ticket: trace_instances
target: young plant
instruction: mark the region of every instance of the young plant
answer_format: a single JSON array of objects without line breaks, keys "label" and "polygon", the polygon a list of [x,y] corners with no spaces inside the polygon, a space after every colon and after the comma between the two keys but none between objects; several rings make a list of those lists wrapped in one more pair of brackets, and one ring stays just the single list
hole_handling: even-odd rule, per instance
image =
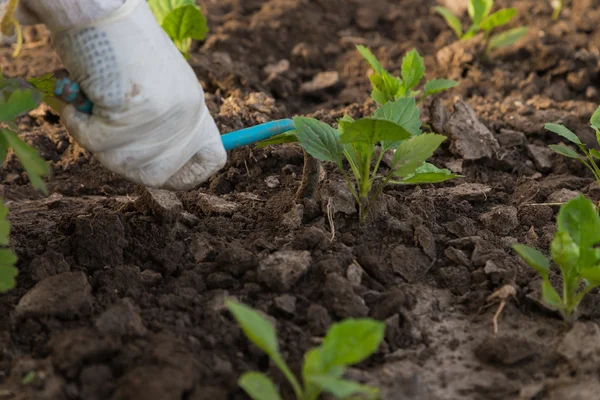
[{"label": "young plant", "polygon": [[521,258],[535,270],[542,278],[542,291],[543,299],[548,305],[557,309],[565,321],[572,322],[578,306],[586,294],[600,285],[600,248],[595,247],[600,241],[600,217],[592,202],[580,195],[562,206],[557,217],[557,232],[551,244],[550,250],[552,258],[559,268],[563,279],[562,296],[558,293],[552,285],[549,279],[550,262],[541,252],[533,248],[518,243],[512,247]]},{"label": "young plant", "polygon": [[[305,354],[301,382],[296,378],[284,360],[280,352],[276,332],[272,324],[256,311],[245,305],[227,300],[226,305],[250,341],[267,354],[272,361],[284,375],[292,387],[297,400],[317,400],[322,393],[327,393],[338,399],[360,398],[376,399],[379,389],[343,379],[345,367],[362,362],[377,350],[384,337],[385,324],[369,319],[348,319],[331,326],[320,346],[311,350]],[[281,395],[272,380],[264,374],[257,372],[247,372],[239,380],[239,384],[253,400],[281,400]]]},{"label": "young plant", "polygon": [[[600,160],[600,151],[593,149],[588,149],[586,145],[577,137],[577,135],[564,126],[559,124],[551,123],[547,123],[544,127],[545,129],[561,136],[577,146],[583,155],[569,147],[564,145],[551,145],[549,146],[554,152],[567,157],[580,160],[593,174],[597,182],[600,184],[600,168],[596,165],[596,160]],[[600,146],[600,107],[598,107],[590,119],[591,128],[595,130],[597,142]]]},{"label": "young plant", "polygon": [[[32,88],[28,82],[20,79],[4,79],[0,73],[0,159],[4,162],[10,148],[21,162],[28,175],[29,179],[33,186],[47,194],[47,190],[42,180],[42,176],[49,174],[50,170],[45,161],[41,158],[36,150],[27,144],[15,133],[16,129],[15,119],[21,115],[30,111],[38,106],[44,97],[44,93],[39,90]],[[13,252],[5,247],[9,244],[10,224],[6,219],[8,210],[0,198],[0,247],[0,285],[0,292],[8,291],[14,287],[17,271],[14,266],[17,260]]]},{"label": "young plant", "polygon": [[551,5],[554,11],[553,10],[552,19],[556,21],[559,17],[562,11],[563,5],[563,0],[550,0]]},{"label": "young plant", "polygon": [[493,13],[491,11],[494,5],[494,0],[469,0],[468,7],[468,13],[471,20],[471,26],[464,32],[462,26],[460,19],[448,9],[440,6],[434,7],[434,11],[440,14],[455,34],[459,40],[464,40],[471,39],[482,31],[486,42],[486,46],[485,53],[488,54],[495,49],[511,45],[515,43],[527,34],[527,27],[523,26],[511,29],[501,33],[493,35],[493,31],[509,23],[515,16],[518,11],[514,8],[508,8],[499,10]]},{"label": "young plant", "polygon": [[148,0],[148,3],[156,19],[186,59],[189,58],[189,52],[192,44],[192,40],[204,40],[208,32],[207,22],[195,0]]},{"label": "young plant", "polygon": [[[358,205],[360,222],[365,222],[369,212],[387,184],[405,185],[410,184],[438,183],[459,177],[446,169],[440,169],[426,162],[447,137],[436,134],[422,134],[421,129],[420,112],[413,97],[408,97],[387,103],[375,111],[374,116],[355,120],[346,115],[339,121],[337,130],[326,124],[311,118],[301,117],[294,117],[295,130],[262,142],[260,146],[293,142],[298,142],[305,151],[316,159],[333,163],[338,167]],[[378,174],[384,154],[389,150],[393,150],[394,154],[389,171],[383,175]],[[354,177],[353,181],[344,168],[344,160],[348,163]]]},{"label": "young plant", "polygon": [[[390,101],[394,101],[401,98],[418,96],[421,92],[413,90],[418,86],[425,74],[425,66],[424,61],[416,49],[414,49],[407,53],[403,59],[402,66],[402,77],[394,77],[382,66],[371,50],[364,46],[358,44],[357,48],[360,53],[372,68],[373,72],[369,77],[373,88],[371,96],[376,103],[383,105]],[[420,101],[431,95],[450,89],[458,85],[457,81],[445,79],[435,79],[425,83]]]}]

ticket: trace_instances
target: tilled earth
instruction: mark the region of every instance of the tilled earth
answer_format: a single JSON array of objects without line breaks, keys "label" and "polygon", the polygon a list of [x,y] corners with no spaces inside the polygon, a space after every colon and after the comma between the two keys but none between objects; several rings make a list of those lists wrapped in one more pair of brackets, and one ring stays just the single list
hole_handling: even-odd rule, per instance
[{"label": "tilled earth", "polygon": [[[235,381],[250,368],[267,372],[282,384],[287,399],[292,397],[283,379],[260,351],[251,347],[222,305],[227,295],[264,311],[275,319],[284,356],[298,372],[304,351],[316,345],[332,322],[348,317],[371,317],[387,322],[385,342],[374,357],[348,372],[351,377],[381,387],[383,399],[598,399],[600,362],[599,296],[594,292],[583,305],[579,324],[567,330],[555,313],[540,304],[539,279],[509,249],[513,242],[529,243],[545,251],[553,235],[557,205],[580,191],[599,201],[600,190],[582,166],[551,154],[546,146],[559,141],[543,129],[544,122],[564,123],[593,146],[595,138],[588,122],[600,99],[598,88],[600,67],[600,0],[574,0],[558,22],[551,21],[549,3],[541,0],[498,1],[499,5],[519,8],[518,23],[531,27],[526,39],[484,61],[478,56],[477,42],[453,44],[453,35],[440,18],[431,13],[434,0],[202,0],[212,31],[189,60],[206,90],[208,104],[223,132],[297,114],[310,115],[332,124],[345,113],[356,117],[373,112],[367,66],[355,49],[355,44],[367,44],[393,73],[399,73],[403,53],[416,47],[427,60],[427,76],[460,79],[460,87],[422,105],[423,122],[449,137],[432,162],[463,174],[464,178],[434,186],[388,188],[365,226],[358,226],[355,207],[334,170],[324,164],[321,183],[314,197],[295,202],[304,163],[302,150],[295,145],[234,150],[225,169],[197,190],[169,195],[137,187],[104,170],[93,157],[73,143],[55,115],[43,107],[18,121],[22,137],[37,147],[52,166],[48,198],[33,191],[19,163],[10,156],[0,174],[2,194],[8,202],[13,229],[12,246],[20,257],[18,288],[0,297],[0,399],[170,400],[244,399]],[[1,71],[8,76],[37,76],[61,68],[43,30],[28,30],[28,48],[14,61],[7,46],[0,50]],[[499,319],[499,334],[493,335],[492,319],[498,305],[485,299],[506,284],[516,289]],[[333,219],[327,218],[327,206],[333,206]]]}]

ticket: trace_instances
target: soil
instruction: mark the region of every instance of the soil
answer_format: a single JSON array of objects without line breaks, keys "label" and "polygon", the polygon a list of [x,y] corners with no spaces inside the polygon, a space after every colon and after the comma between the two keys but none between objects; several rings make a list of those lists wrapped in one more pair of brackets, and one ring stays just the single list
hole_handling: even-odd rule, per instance
[{"label": "soil", "polygon": [[[0,299],[0,399],[170,400],[245,399],[236,382],[243,372],[256,369],[267,373],[280,384],[286,398],[293,398],[288,386],[265,355],[249,344],[222,304],[227,295],[273,316],[284,358],[299,372],[303,353],[317,344],[331,323],[349,317],[372,317],[386,322],[385,342],[372,358],[348,371],[348,376],[381,387],[382,399],[522,399],[598,399],[600,362],[600,296],[593,292],[582,306],[580,322],[567,329],[556,314],[540,303],[540,280],[509,250],[513,242],[527,243],[546,251],[554,233],[555,205],[581,191],[598,201],[600,193],[590,174],[578,164],[547,152],[547,145],[560,141],[542,128],[545,122],[565,123],[591,145],[595,140],[588,121],[600,100],[600,0],[573,0],[558,22],[551,21],[549,3],[541,0],[497,0],[498,5],[518,8],[518,23],[531,27],[527,38],[485,60],[478,57],[476,42],[457,43],[443,21],[431,12],[434,0],[202,0],[212,30],[207,40],[196,47],[190,61],[206,91],[207,101],[223,133],[270,120],[302,114],[333,123],[345,113],[358,118],[376,108],[369,96],[368,68],[355,49],[356,44],[368,45],[394,74],[399,73],[403,53],[416,47],[425,58],[428,76],[460,79],[460,86],[422,105],[423,122],[450,137],[432,160],[465,176],[445,184],[387,188],[365,227],[359,226],[355,206],[339,183],[340,175],[325,164],[316,196],[298,204],[293,200],[302,178],[303,152],[295,145],[231,151],[227,167],[196,190],[170,195],[137,187],[110,173],[69,138],[58,117],[44,106],[19,120],[20,136],[36,147],[53,168],[48,197],[33,191],[21,166],[10,156],[0,174],[0,191],[9,204],[13,246],[19,258],[18,286]],[[1,71],[8,76],[37,76],[61,68],[43,29],[28,29],[28,48],[14,61],[8,46],[0,48]],[[496,336],[491,321],[498,304],[488,304],[487,297],[505,285],[514,285],[517,295],[507,299]],[[333,205],[333,219],[327,218],[327,204]]]}]

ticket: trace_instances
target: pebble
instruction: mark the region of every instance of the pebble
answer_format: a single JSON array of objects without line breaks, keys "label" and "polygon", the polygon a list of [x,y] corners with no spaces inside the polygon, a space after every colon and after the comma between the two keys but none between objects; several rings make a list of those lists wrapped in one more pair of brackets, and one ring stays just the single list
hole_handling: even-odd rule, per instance
[{"label": "pebble", "polygon": [[198,193],[198,207],[207,215],[217,214],[218,215],[230,216],[237,212],[240,208],[240,205],[236,203],[228,201],[220,197],[203,193]]},{"label": "pebble", "polygon": [[271,289],[278,292],[288,292],[296,283],[308,270],[312,262],[312,258],[309,251],[304,251],[284,250],[272,254],[268,257],[260,262],[258,270],[258,277],[259,281],[267,286]]},{"label": "pebble", "polygon": [[147,332],[141,317],[130,299],[124,298],[108,308],[105,312],[100,315],[95,324],[97,328],[101,333],[119,336],[144,336]]},{"label": "pebble", "polygon": [[305,94],[313,95],[318,94],[327,90],[334,88],[339,85],[340,81],[340,77],[338,71],[319,72],[311,81],[303,83],[299,89],[300,93]]},{"label": "pebble", "polygon": [[170,191],[145,187],[143,193],[135,202],[136,208],[142,212],[146,212],[151,211],[156,217],[165,222],[172,222],[176,220],[183,211],[183,205],[175,193]]}]

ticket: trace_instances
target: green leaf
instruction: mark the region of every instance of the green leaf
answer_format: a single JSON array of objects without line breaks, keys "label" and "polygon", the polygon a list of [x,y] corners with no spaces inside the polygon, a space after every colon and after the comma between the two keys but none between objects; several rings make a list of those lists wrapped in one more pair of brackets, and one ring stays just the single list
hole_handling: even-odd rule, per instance
[{"label": "green leaf", "polygon": [[401,126],[393,122],[386,119],[370,118],[363,118],[353,122],[348,122],[340,121],[340,127],[343,133],[340,137],[342,143],[362,142],[373,145],[381,141],[397,141],[407,139],[411,137],[411,133]]},{"label": "green leaf", "polygon": [[542,296],[544,301],[549,305],[559,310],[564,308],[562,300],[560,296],[553,287],[551,283],[547,279],[542,282]]},{"label": "green leaf", "polygon": [[250,341],[272,358],[276,357],[281,358],[279,351],[279,347],[275,330],[272,324],[258,312],[247,306],[227,299],[226,304],[228,309],[232,314]]},{"label": "green leaf", "polygon": [[50,168],[44,159],[41,158],[37,150],[30,146],[19,138],[16,134],[8,129],[0,129],[0,135],[2,135],[17,157],[22,164],[28,175],[30,181],[33,186],[47,195],[47,189],[41,178],[47,175],[50,173]]},{"label": "green leaf", "polygon": [[600,160],[600,152],[597,150],[593,149],[589,149],[590,154],[595,158],[599,160]]},{"label": "green leaf", "polygon": [[15,279],[18,274],[18,270],[14,266],[17,261],[17,257],[11,250],[7,249],[0,249],[0,293],[4,293],[14,288],[16,283]]},{"label": "green leaf", "polygon": [[355,364],[364,360],[377,350],[383,338],[385,328],[385,324],[371,319],[348,319],[332,325],[328,331],[322,343],[319,347],[321,356],[327,369],[332,366],[346,366]]},{"label": "green leaf", "polygon": [[521,244],[514,244],[512,247],[515,252],[546,281],[548,278],[550,267],[550,263],[548,259],[538,250],[534,248]]},{"label": "green leaf", "polygon": [[374,399],[378,397],[379,391],[378,389],[373,387],[362,385],[360,383],[328,376],[311,376],[309,381],[322,389],[322,390],[331,394],[337,399],[347,399],[354,396],[358,396],[369,399]]},{"label": "green leaf", "polygon": [[0,122],[10,122],[19,116],[36,108],[41,103],[42,95],[38,91],[29,89],[17,89],[9,93],[0,93]]},{"label": "green leaf", "polygon": [[508,46],[514,44],[526,35],[528,31],[528,27],[519,27],[517,28],[511,29],[493,36],[490,41],[488,47],[488,53],[495,49]]},{"label": "green leaf", "polygon": [[576,134],[564,126],[559,124],[552,123],[548,123],[543,126],[547,130],[557,134],[573,143],[579,145],[583,144]]},{"label": "green leaf", "polygon": [[322,391],[321,388],[310,381],[310,377],[326,375],[335,378],[341,378],[344,372],[345,368],[344,366],[329,365],[330,366],[325,365],[325,360],[323,360],[320,347],[309,350],[305,355],[302,370],[302,375],[305,388],[305,394],[304,398],[309,399],[317,398],[319,393]]},{"label": "green leaf", "polygon": [[597,266],[582,269],[579,271],[580,275],[594,286],[599,286],[600,284],[600,266],[596,265]]},{"label": "green leaf", "polygon": [[177,8],[182,7],[188,5],[195,5],[197,1],[193,0],[148,0],[148,4],[150,8],[153,13],[156,20],[161,26],[164,19],[169,13]]},{"label": "green leaf", "polygon": [[401,126],[409,132],[413,136],[421,134],[421,126],[420,111],[413,97],[408,97],[389,102],[376,110],[374,114],[374,118],[388,120]]},{"label": "green leaf", "polygon": [[433,164],[423,163],[422,165],[416,168],[414,173],[407,176],[401,181],[392,183],[407,184],[431,184],[444,182],[461,176],[453,173],[447,169],[440,169]]},{"label": "green leaf", "polygon": [[262,148],[266,147],[270,145],[276,145],[288,143],[294,143],[298,142],[297,131],[293,131],[285,132],[285,133],[274,136],[270,138],[257,143],[256,148]]},{"label": "green leaf", "polygon": [[462,24],[458,17],[453,14],[449,9],[439,6],[434,7],[434,11],[440,14],[444,19],[448,25],[453,31],[455,33],[456,37],[460,39],[463,35]]},{"label": "green leaf", "polygon": [[564,231],[558,231],[551,243],[551,254],[553,259],[561,268],[564,274],[572,269],[577,263],[580,256],[580,249],[570,236],[568,232]]},{"label": "green leaf", "polygon": [[395,171],[394,176],[405,178],[414,173],[417,168],[423,164],[427,159],[431,157],[439,146],[446,140],[446,136],[435,134],[423,134],[412,137],[402,142],[396,151],[392,163],[392,167]]},{"label": "green leaf", "polygon": [[369,78],[373,87],[372,96],[373,100],[377,102],[378,104],[383,105],[400,97],[404,97],[405,93],[402,81],[400,78],[392,76],[389,72],[384,70],[380,73],[376,73],[369,76]]},{"label": "green leaf", "polygon": [[0,245],[6,246],[9,244],[9,240],[11,228],[10,222],[7,220],[8,208],[3,201],[0,201]]},{"label": "green leaf", "polygon": [[238,384],[253,400],[281,400],[281,397],[275,385],[270,378],[263,374],[258,372],[247,372],[239,379]]},{"label": "green leaf", "polygon": [[460,83],[454,80],[442,79],[436,79],[427,82],[424,87],[424,97],[439,93],[457,86]]},{"label": "green leaf", "polygon": [[296,117],[293,119],[297,134],[298,140],[301,147],[305,149],[312,156],[322,161],[330,161],[341,167],[343,151],[343,147],[340,141],[339,133],[333,128],[327,124],[311,118],[303,117]]},{"label": "green leaf", "polygon": [[490,15],[483,20],[479,23],[480,28],[489,33],[493,29],[504,25],[511,21],[515,16],[517,14],[517,10],[514,8],[509,8],[505,9],[502,9]]},{"label": "green leaf", "polygon": [[600,129],[600,105],[593,114],[590,120],[590,122],[593,128],[597,131]]},{"label": "green leaf", "polygon": [[600,241],[600,218],[592,202],[581,195],[579,195],[561,207],[557,219],[557,232],[567,232],[573,241],[579,247],[580,253],[578,264],[582,267],[590,266],[596,264],[598,257],[593,247]]},{"label": "green leaf", "polygon": [[167,14],[162,23],[162,26],[165,31],[173,41],[181,41],[187,39],[203,40],[208,32],[206,19],[200,10],[196,5],[186,5],[177,8]]},{"label": "green leaf", "polygon": [[581,156],[574,150],[567,146],[563,145],[549,145],[550,150],[551,149],[558,154],[568,157],[577,159],[581,159]]},{"label": "green leaf", "polygon": [[407,92],[417,86],[423,77],[425,72],[425,66],[424,61],[416,49],[413,49],[404,56],[402,64],[402,78],[404,87]]},{"label": "green leaf", "polygon": [[381,73],[385,70],[381,64],[376,57],[371,51],[371,50],[366,47],[362,45],[357,45],[357,49],[362,56],[369,64],[373,70],[377,73]]},{"label": "green leaf", "polygon": [[56,79],[50,72],[40,77],[29,78],[27,81],[37,89],[43,92],[45,96],[54,97],[54,88],[56,83]]},{"label": "green leaf", "polygon": [[478,25],[483,19],[489,15],[493,6],[493,0],[469,0],[468,7],[468,13],[472,20],[474,25]]}]

